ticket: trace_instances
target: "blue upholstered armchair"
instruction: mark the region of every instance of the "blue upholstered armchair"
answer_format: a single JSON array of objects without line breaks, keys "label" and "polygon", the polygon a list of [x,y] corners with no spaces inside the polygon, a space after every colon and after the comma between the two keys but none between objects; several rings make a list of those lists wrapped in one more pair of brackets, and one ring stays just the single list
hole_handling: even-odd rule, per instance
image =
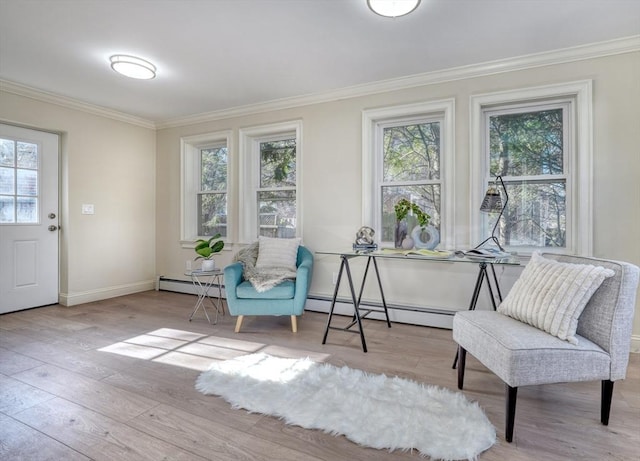
[{"label": "blue upholstered armchair", "polygon": [[297,332],[297,317],[303,313],[311,281],[313,266],[313,254],[301,244],[298,248],[296,266],[296,279],[285,281],[268,290],[261,293],[257,291],[249,281],[243,279],[243,264],[238,261],[224,268],[224,274],[226,297],[230,315],[238,316],[234,332],[239,332],[245,315],[265,315],[276,316],[289,315],[291,319],[292,332]]}]

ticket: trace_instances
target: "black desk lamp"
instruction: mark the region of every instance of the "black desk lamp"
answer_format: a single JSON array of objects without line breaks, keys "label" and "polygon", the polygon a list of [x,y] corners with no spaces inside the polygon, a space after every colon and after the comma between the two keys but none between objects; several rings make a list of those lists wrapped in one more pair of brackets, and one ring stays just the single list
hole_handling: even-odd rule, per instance
[{"label": "black desk lamp", "polygon": [[[500,212],[492,231],[491,236],[486,239],[474,248],[479,248],[489,241],[493,241],[501,251],[505,251],[503,247],[500,244],[498,239],[495,235],[496,230],[509,199],[506,188],[501,176],[499,174],[494,181],[494,185],[490,186],[486,193],[480,208],[480,211],[490,213]],[[501,195],[497,185],[499,179],[503,189],[504,189],[505,199],[504,204],[502,201]]]}]

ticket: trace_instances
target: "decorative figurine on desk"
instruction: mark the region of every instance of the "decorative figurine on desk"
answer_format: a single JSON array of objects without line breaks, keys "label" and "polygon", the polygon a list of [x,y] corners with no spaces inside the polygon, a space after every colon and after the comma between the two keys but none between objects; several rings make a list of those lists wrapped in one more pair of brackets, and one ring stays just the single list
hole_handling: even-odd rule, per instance
[{"label": "decorative figurine on desk", "polygon": [[373,250],[377,249],[377,244],[374,243],[374,238],[375,231],[371,228],[366,226],[362,226],[356,234],[356,240],[353,246],[353,250]]}]

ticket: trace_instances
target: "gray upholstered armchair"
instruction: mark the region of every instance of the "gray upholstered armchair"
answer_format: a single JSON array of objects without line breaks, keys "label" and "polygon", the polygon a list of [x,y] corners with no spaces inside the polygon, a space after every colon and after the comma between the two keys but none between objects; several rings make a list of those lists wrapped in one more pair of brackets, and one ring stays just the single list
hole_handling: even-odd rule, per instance
[{"label": "gray upholstered armchair", "polygon": [[[601,380],[601,423],[608,426],[614,381],[625,378],[629,356],[632,326],[640,268],[627,263],[593,258],[547,254],[541,260],[554,264],[558,262],[604,268],[604,279],[592,294],[582,312],[575,317],[577,324],[574,337],[569,334],[564,340],[542,329],[549,326],[553,332],[553,312],[546,314],[544,325],[535,327],[514,318],[513,311],[504,313],[501,305],[497,311],[468,311],[456,313],[453,323],[453,339],[459,344],[458,388],[463,389],[466,351],[470,353],[506,383],[506,421],[505,438],[510,443],[513,437],[517,390],[521,386],[565,382]],[[536,289],[520,297],[524,307],[522,320],[532,321],[531,303],[538,297],[540,305],[556,303],[545,290],[553,285],[558,287],[558,297],[565,297],[571,286],[559,284],[560,276],[546,277],[537,274]],[[516,290],[518,283],[525,275],[527,267],[511,291]],[[521,295],[523,287],[517,287]],[[510,292],[503,304],[509,300]]]}]

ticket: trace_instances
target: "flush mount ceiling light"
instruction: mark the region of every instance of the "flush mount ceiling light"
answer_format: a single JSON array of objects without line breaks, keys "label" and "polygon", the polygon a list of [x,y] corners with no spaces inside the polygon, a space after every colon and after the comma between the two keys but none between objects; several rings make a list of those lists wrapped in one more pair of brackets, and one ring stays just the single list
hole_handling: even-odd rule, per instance
[{"label": "flush mount ceiling light", "polygon": [[367,0],[367,4],[372,11],[379,15],[387,17],[399,17],[410,13],[416,9],[420,3],[421,0]]},{"label": "flush mount ceiling light", "polygon": [[146,60],[132,56],[126,55],[114,55],[110,57],[111,67],[113,70],[127,77],[138,79],[153,79],[156,75],[156,67]]}]

